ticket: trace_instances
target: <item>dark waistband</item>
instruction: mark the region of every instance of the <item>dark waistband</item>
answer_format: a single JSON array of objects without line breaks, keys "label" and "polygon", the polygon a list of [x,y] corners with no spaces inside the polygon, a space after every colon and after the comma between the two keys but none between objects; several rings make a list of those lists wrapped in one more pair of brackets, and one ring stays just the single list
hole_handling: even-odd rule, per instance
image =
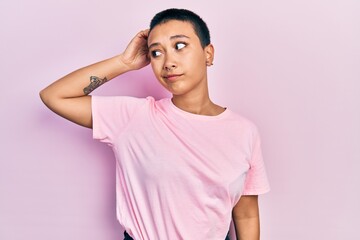
[{"label": "dark waistband", "polygon": [[124,232],[124,240],[134,240],[125,230]]},{"label": "dark waistband", "polygon": [[[124,240],[134,240],[125,230],[124,232]],[[229,235],[228,233],[225,239],[226,240],[230,240]]]}]

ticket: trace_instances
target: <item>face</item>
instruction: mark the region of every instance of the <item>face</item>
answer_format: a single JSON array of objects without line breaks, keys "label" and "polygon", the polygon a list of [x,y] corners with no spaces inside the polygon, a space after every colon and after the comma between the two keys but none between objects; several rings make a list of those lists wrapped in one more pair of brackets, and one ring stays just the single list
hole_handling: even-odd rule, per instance
[{"label": "face", "polygon": [[148,39],[149,54],[152,68],[155,75],[159,82],[163,86],[174,95],[184,95],[194,93],[198,93],[202,91],[207,91],[207,63],[212,63],[213,52],[213,48],[211,44],[203,49],[200,42],[200,41],[194,30],[192,25],[188,22],[174,20],[155,26],[150,33]]}]

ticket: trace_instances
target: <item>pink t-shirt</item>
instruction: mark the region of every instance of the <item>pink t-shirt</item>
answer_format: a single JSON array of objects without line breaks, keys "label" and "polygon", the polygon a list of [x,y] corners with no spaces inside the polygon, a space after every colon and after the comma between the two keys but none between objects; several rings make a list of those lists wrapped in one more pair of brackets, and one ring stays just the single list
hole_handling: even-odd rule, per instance
[{"label": "pink t-shirt", "polygon": [[232,217],[232,209],[242,195],[258,195],[268,191],[269,187],[260,147],[260,141],[256,126],[250,121],[228,109],[216,116],[208,116],[193,114],[177,108],[168,97],[157,101],[150,97],[145,98],[123,97],[106,97],[92,96],[93,137],[110,145],[116,157],[116,178],[117,218],[126,231],[136,240],[176,239],[194,239],[223,240],[228,232]]}]

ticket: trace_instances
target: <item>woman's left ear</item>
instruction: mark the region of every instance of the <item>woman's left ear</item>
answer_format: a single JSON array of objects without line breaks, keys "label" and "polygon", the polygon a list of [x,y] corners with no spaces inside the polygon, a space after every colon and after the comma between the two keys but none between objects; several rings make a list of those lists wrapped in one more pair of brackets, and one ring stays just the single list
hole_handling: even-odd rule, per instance
[{"label": "woman's left ear", "polygon": [[211,43],[207,45],[204,50],[206,55],[206,65],[209,66],[213,65],[214,55],[214,48],[212,44]]}]

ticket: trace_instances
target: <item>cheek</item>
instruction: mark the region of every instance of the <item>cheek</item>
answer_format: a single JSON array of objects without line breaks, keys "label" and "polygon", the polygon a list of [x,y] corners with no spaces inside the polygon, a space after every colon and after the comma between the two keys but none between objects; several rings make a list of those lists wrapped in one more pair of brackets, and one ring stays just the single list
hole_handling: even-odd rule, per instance
[{"label": "cheek", "polygon": [[203,52],[199,51],[200,52],[196,52],[192,54],[190,54],[186,56],[186,60],[185,62],[189,64],[187,65],[198,66],[200,65],[198,64],[205,64],[206,60],[205,56],[204,56]]},{"label": "cheek", "polygon": [[161,73],[161,69],[162,69],[160,61],[157,61],[151,60],[151,66],[153,71],[156,76],[160,75]]},{"label": "cheek", "polygon": [[187,59],[187,61],[184,61],[188,68],[192,69],[193,73],[196,74],[202,74],[202,70],[203,66],[206,66],[206,60],[202,57],[204,56],[198,55],[194,55]]}]

